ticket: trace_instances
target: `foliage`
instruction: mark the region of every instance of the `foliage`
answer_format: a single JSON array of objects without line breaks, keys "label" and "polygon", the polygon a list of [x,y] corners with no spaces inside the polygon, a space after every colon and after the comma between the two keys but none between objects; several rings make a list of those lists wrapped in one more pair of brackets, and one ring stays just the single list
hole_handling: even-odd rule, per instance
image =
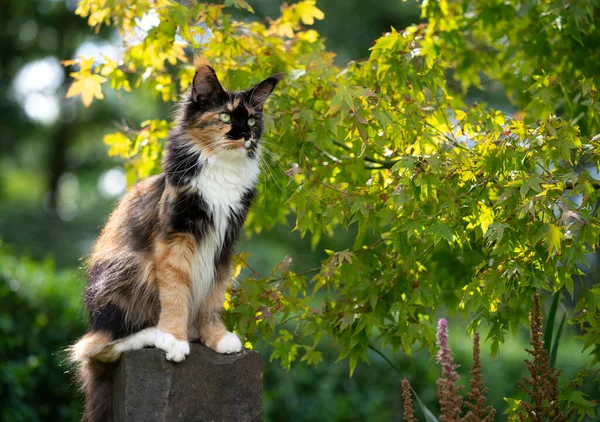
[{"label": "foliage", "polygon": [[[374,43],[369,59],[336,68],[318,33],[306,27],[323,15],[311,0],[284,7],[279,18],[265,22],[235,21],[221,5],[193,3],[190,7],[168,0],[138,2],[81,0],[77,11],[92,27],[115,26],[123,43],[123,59],[117,63],[107,58],[89,67],[81,57],[74,77],[95,85],[86,102],[109,82],[114,89],[150,90],[164,101],[173,101],[188,87],[194,71],[185,54],[186,49],[203,53],[233,90],[276,72],[287,72],[286,82],[267,108],[272,118],[263,144],[268,148],[260,193],[265,205],[248,217],[248,233],[256,233],[285,222],[295,214],[295,230],[309,236],[315,249],[322,238],[346,229],[355,234],[352,250],[330,250],[321,267],[304,271],[287,256],[269,275],[253,274],[232,291],[228,306],[228,322],[251,341],[266,338],[274,348],[272,356],[288,368],[296,358],[315,365],[323,359],[316,347],[325,333],[341,347],[338,359],[348,359],[351,373],[375,341],[410,354],[415,343],[433,350],[435,343],[434,313],[441,306],[470,312],[472,332],[484,321],[490,325],[489,337],[495,354],[507,333],[526,323],[533,292],[566,290],[577,302],[575,319],[594,362],[600,358],[599,287],[576,282],[586,255],[596,249],[600,233],[596,210],[598,182],[591,176],[589,162],[596,168],[600,162],[599,115],[593,41],[598,36],[596,0],[569,3],[532,1],[425,2],[422,12],[428,23],[397,32],[393,28]],[[161,151],[169,122],[148,119],[139,130],[126,130],[104,137],[111,153],[128,159],[128,182],[159,172]],[[512,117],[481,104],[466,104],[464,94],[467,87],[479,85],[481,74],[505,86],[519,111]],[[158,18],[158,24],[147,32],[140,29],[140,20],[149,14]],[[226,3],[250,10],[244,0]],[[294,321],[294,330],[282,326],[284,321]],[[238,271],[247,261],[238,256]]]},{"label": "foliage", "polygon": [[526,121],[533,122],[537,119],[546,119],[553,114],[560,114],[573,124],[578,124],[582,133],[593,136],[600,130],[600,105],[598,101],[598,76],[600,65],[595,58],[600,54],[598,11],[600,4],[597,0],[588,0],[568,2],[539,1],[489,1],[475,2],[443,0],[439,2],[428,2],[421,12],[428,22],[427,32],[431,35],[427,47],[454,69],[454,77],[464,90],[471,86],[482,87],[486,78],[499,81],[521,112]]},{"label": "foliage", "polygon": [[75,274],[71,272],[57,273],[51,261],[41,265],[24,258],[16,258],[8,254],[0,244],[0,329],[2,336],[0,343],[0,354],[2,361],[0,368],[0,419],[7,421],[77,421],[81,418],[79,400],[75,394],[68,369],[64,365],[61,350],[84,330],[84,321],[79,303],[81,291],[73,281]]}]

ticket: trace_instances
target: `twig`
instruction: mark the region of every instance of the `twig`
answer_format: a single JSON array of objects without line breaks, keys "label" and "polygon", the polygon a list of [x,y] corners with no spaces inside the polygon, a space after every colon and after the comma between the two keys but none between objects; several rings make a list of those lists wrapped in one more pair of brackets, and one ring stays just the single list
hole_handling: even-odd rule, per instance
[{"label": "twig", "polygon": [[[394,156],[399,158],[397,159],[379,159],[369,156],[364,156],[362,159],[367,162],[378,164],[382,165],[382,167],[368,167],[368,169],[389,169],[403,157],[399,156]],[[349,152],[352,152],[351,148],[350,148],[342,142],[338,140],[334,139],[332,141],[336,146],[340,147]]]},{"label": "twig", "polygon": [[255,275],[259,277],[259,278],[263,278],[259,272],[249,265],[247,261],[243,258],[241,259],[245,266],[252,271],[253,275]]},{"label": "twig", "polygon": [[282,326],[291,320],[293,320],[299,318],[300,315],[298,315],[290,317],[283,321],[279,323],[274,327],[277,328],[278,328]]}]

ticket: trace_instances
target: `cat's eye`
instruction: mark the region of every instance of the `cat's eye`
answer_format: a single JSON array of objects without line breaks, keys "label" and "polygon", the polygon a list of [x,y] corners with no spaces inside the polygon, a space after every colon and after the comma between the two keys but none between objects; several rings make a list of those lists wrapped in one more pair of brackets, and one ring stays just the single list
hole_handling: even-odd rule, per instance
[{"label": "cat's eye", "polygon": [[254,126],[256,124],[256,120],[252,117],[250,117],[247,122],[250,127]]},{"label": "cat's eye", "polygon": [[231,121],[231,115],[227,113],[220,113],[219,116],[220,120],[226,123],[232,122]]}]

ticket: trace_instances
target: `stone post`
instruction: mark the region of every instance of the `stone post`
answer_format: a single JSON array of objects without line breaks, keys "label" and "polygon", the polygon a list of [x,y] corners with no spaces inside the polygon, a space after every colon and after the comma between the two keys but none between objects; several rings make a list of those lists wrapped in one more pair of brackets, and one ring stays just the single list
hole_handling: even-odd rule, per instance
[{"label": "stone post", "polygon": [[191,352],[183,362],[175,363],[167,361],[162,350],[151,348],[128,352],[123,355],[118,364],[114,381],[113,396],[114,422],[190,422],[197,421],[232,422],[258,422],[263,420],[262,395],[262,363],[259,353],[247,350],[236,354],[228,355],[219,354],[200,344],[191,344]]}]

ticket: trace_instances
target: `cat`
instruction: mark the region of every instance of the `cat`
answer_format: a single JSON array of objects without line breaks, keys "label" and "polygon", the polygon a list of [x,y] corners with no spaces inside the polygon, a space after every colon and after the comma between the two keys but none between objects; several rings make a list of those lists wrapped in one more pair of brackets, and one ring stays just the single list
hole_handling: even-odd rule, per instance
[{"label": "cat", "polygon": [[256,193],[255,187],[259,174],[260,139],[264,129],[263,106],[281,77],[273,75],[247,91],[227,92],[221,85],[214,70],[205,59],[195,58],[196,71],[190,89],[181,103],[175,127],[169,133],[163,161],[163,173],[137,183],[124,196],[108,220],[95,244],[88,263],[88,282],[84,295],[90,330],[69,349],[69,357],[77,369],[77,377],[85,396],[84,420],[95,422],[112,420],[112,379],[117,359],[123,352],[150,346],[162,349],[170,361],[181,362],[190,351],[189,342],[197,339],[218,353],[234,353],[242,350],[241,340],[225,328],[221,318],[225,292],[232,279],[230,266],[234,246]]}]

